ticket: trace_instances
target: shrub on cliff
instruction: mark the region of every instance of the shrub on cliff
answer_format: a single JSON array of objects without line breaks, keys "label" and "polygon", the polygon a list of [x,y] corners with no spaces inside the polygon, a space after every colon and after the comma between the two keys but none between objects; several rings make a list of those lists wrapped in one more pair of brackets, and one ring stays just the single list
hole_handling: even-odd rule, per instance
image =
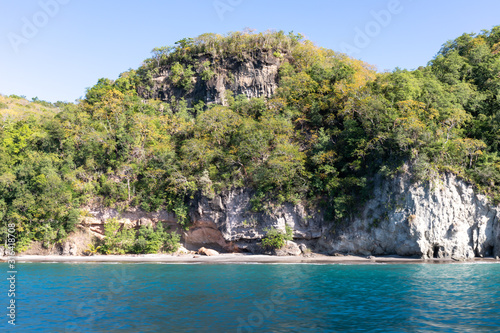
[{"label": "shrub on cliff", "polygon": [[261,242],[261,247],[266,250],[273,250],[282,248],[285,245],[286,241],[293,239],[292,235],[293,231],[289,226],[286,226],[286,231],[285,233],[273,227],[264,229],[265,232],[266,230],[266,234]]}]

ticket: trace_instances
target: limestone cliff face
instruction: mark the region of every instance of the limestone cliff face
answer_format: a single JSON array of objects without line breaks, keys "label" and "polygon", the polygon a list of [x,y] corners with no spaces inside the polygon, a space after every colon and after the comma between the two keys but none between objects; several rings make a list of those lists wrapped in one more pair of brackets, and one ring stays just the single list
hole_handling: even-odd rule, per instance
[{"label": "limestone cliff face", "polygon": [[294,237],[296,241],[303,241],[309,244],[314,244],[323,233],[323,219],[321,213],[308,211],[300,205],[294,206],[290,204],[274,209],[272,213],[255,213],[251,212],[250,200],[253,194],[251,190],[245,189],[238,189],[223,193],[213,199],[209,199],[200,195],[190,202],[190,216],[192,222],[188,230],[178,227],[175,215],[167,211],[151,212],[146,212],[139,209],[132,209],[128,211],[120,212],[115,209],[100,207],[91,207],[81,223],[96,237],[100,239],[104,238],[104,225],[110,218],[115,218],[126,228],[138,228],[142,225],[155,225],[161,222],[171,230],[179,233],[182,237],[183,245],[190,250],[196,250],[203,246],[226,251],[246,251],[257,253],[261,251],[257,243],[266,233],[265,228],[275,227],[285,232],[285,225],[290,226],[294,231]]},{"label": "limestone cliff face", "polygon": [[116,218],[128,227],[136,228],[144,224],[164,223],[181,234],[183,245],[191,251],[203,246],[225,251],[246,251],[257,253],[261,251],[258,243],[266,233],[265,229],[272,227],[285,231],[285,225],[293,229],[294,242],[316,251],[332,254],[345,253],[372,255],[392,254],[430,258],[444,258],[465,259],[480,256],[500,256],[500,208],[491,204],[485,196],[476,193],[470,185],[452,175],[443,175],[431,184],[411,184],[408,174],[389,180],[379,179],[373,194],[373,198],[366,203],[358,216],[351,221],[333,223],[325,221],[322,212],[309,210],[300,205],[286,204],[280,207],[271,208],[267,213],[256,213],[251,211],[252,190],[238,189],[227,191],[210,199],[199,195],[190,201],[191,225],[187,231],[178,227],[174,214],[164,211],[150,213],[135,209],[121,213],[113,209],[95,208],[89,211],[83,222],[95,237],[103,238],[105,220]]},{"label": "limestone cliff face", "polygon": [[420,184],[411,184],[408,178],[403,176],[390,181],[381,181],[374,191],[374,198],[366,204],[360,216],[343,228],[332,228],[321,244],[331,252],[348,252],[367,255],[372,254],[395,254],[407,256],[420,256],[426,258],[448,258],[463,259],[481,256],[500,256],[500,209],[492,205],[485,196],[475,193],[471,186],[451,175],[442,175],[434,184],[427,186]]},{"label": "limestone cliff face", "polygon": [[158,98],[169,102],[174,96],[177,100],[184,98],[189,105],[200,100],[207,104],[218,104],[227,105],[226,96],[226,91],[231,90],[235,96],[242,94],[249,98],[258,97],[269,97],[273,95],[278,87],[278,70],[286,55],[277,57],[270,51],[259,50],[250,56],[244,54],[239,57],[228,57],[221,59],[214,59],[208,55],[199,55],[195,62],[201,64],[208,62],[215,74],[210,79],[205,81],[201,77],[202,68],[193,68],[195,73],[191,78],[191,82],[195,85],[192,89],[187,91],[180,87],[175,86],[171,81],[172,71],[168,68],[162,68],[159,73],[153,79],[153,88],[149,91],[142,87],[138,87],[139,94],[145,98]]},{"label": "limestone cliff face", "polygon": [[302,206],[287,204],[274,210],[270,213],[251,213],[249,201],[252,194],[247,190],[231,191],[212,200],[201,198],[193,202],[193,221],[211,221],[221,233],[225,241],[232,242],[241,248],[255,251],[255,243],[265,235],[264,228],[273,227],[284,230],[286,224],[294,230],[294,240],[306,244],[316,250],[331,253],[349,253],[367,255],[395,254],[428,258],[448,258],[463,259],[487,256],[500,256],[500,208],[492,205],[485,196],[475,193],[473,187],[452,175],[448,174],[441,176],[431,184],[412,184],[408,175],[400,176],[393,180],[379,180],[374,191],[373,198],[364,205],[360,215],[352,221],[346,221],[340,225],[325,222],[321,212],[306,211]]},{"label": "limestone cliff face", "polygon": [[267,213],[255,213],[251,211],[250,199],[252,198],[252,192],[247,189],[240,189],[227,192],[210,200],[202,196],[192,202],[192,221],[211,221],[221,233],[225,241],[235,245],[241,250],[245,250],[257,253],[260,249],[256,244],[266,233],[265,229],[273,227],[285,232],[285,226],[292,227],[294,240],[303,243],[314,245],[324,232],[324,222],[321,212],[307,210],[301,205],[286,204]]}]

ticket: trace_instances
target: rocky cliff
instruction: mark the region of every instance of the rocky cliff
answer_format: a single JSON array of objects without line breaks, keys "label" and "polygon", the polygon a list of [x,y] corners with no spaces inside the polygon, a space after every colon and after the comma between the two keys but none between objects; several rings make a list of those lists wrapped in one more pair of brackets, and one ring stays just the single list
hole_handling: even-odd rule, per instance
[{"label": "rocky cliff", "polygon": [[426,258],[444,258],[465,259],[469,258],[500,255],[500,208],[492,205],[485,196],[476,193],[470,185],[452,175],[448,174],[442,176],[431,184],[412,184],[408,177],[402,176],[390,181],[380,181],[374,192],[374,196],[364,207],[361,214],[345,227],[332,228],[321,243],[332,252],[349,252],[367,255],[394,254],[406,256],[418,256]]},{"label": "rocky cliff", "polygon": [[273,227],[285,231],[285,226],[292,227],[294,240],[305,245],[314,246],[324,233],[324,220],[321,211],[313,211],[305,209],[302,205],[286,204],[280,207],[276,207],[267,213],[255,213],[251,211],[250,200],[252,196],[252,191],[245,189],[240,189],[227,192],[210,200],[204,197],[199,197],[191,203],[192,211],[192,217],[195,227],[191,230],[186,239],[187,243],[208,242],[200,238],[194,238],[199,223],[207,224],[209,223],[219,231],[224,241],[229,243],[241,250],[252,252],[259,252],[260,248],[257,244],[266,233],[266,229]]},{"label": "rocky cliff", "polygon": [[155,225],[162,222],[170,231],[175,231],[182,235],[183,245],[190,250],[196,250],[203,246],[209,247],[224,251],[246,251],[258,254],[262,250],[258,244],[266,233],[265,229],[273,227],[284,231],[286,225],[294,230],[294,240],[305,245],[314,247],[323,232],[323,218],[321,212],[315,211],[309,211],[300,205],[295,206],[288,204],[275,208],[271,213],[255,213],[251,211],[250,200],[253,194],[251,190],[245,189],[239,189],[225,192],[212,199],[199,195],[190,202],[190,215],[192,223],[187,230],[180,228],[174,214],[163,210],[158,212],[147,212],[137,209],[120,212],[115,209],[102,207],[90,207],[82,220],[81,227],[87,230],[95,237],[100,239],[104,238],[104,224],[111,219],[118,219],[125,228],[138,228],[143,225]]},{"label": "rocky cliff", "polygon": [[185,247],[192,250],[205,246],[227,251],[245,251],[256,253],[261,251],[258,243],[266,233],[265,229],[272,227],[283,230],[288,226],[292,228],[295,245],[291,243],[290,250],[281,254],[301,254],[297,247],[330,254],[345,253],[365,255],[377,255],[392,254],[430,258],[467,259],[486,256],[500,256],[500,209],[490,203],[486,197],[476,193],[470,185],[450,174],[446,174],[430,184],[412,184],[408,175],[400,176],[392,180],[379,179],[371,199],[364,206],[359,215],[352,220],[339,223],[326,222],[321,211],[309,210],[300,205],[285,204],[266,213],[253,213],[250,208],[251,190],[239,189],[226,192],[211,199],[201,196],[194,198],[190,203],[192,224],[188,230],[177,228],[175,216],[168,212],[147,213],[137,209],[121,213],[115,210],[99,208],[89,211],[90,217],[85,218],[84,223],[95,236],[102,237],[105,220],[116,217],[129,227],[137,227],[143,224],[163,222],[174,228],[180,233]]},{"label": "rocky cliff", "polygon": [[278,70],[282,62],[288,58],[285,53],[277,55],[270,51],[256,50],[251,56],[244,54],[236,56],[215,59],[207,54],[201,54],[196,57],[195,64],[209,64],[213,74],[209,79],[203,79],[201,75],[204,67],[193,68],[193,74],[189,79],[194,86],[187,90],[172,83],[173,73],[171,67],[166,66],[161,68],[158,74],[152,78],[152,89],[148,90],[143,86],[138,88],[139,94],[145,98],[156,98],[166,101],[171,101],[173,96],[176,100],[183,98],[191,106],[194,102],[202,101],[206,104],[218,104],[227,105],[226,90],[232,91],[235,96],[242,94],[249,98],[260,97],[269,97],[273,95],[278,87]]}]

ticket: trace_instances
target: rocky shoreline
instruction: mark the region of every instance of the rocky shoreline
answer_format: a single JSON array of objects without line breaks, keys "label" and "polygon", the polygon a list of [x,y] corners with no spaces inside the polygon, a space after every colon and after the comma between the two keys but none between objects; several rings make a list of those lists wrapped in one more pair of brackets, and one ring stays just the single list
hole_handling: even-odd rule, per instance
[{"label": "rocky shoreline", "polygon": [[[287,259],[272,259],[281,262],[300,262],[307,260],[345,261],[351,255],[361,258],[396,256],[418,260],[443,261],[458,261],[500,257],[500,207],[493,204],[473,187],[452,174],[442,174],[432,183],[412,183],[407,173],[392,179],[380,179],[375,187],[373,197],[365,203],[357,216],[345,223],[331,223],[325,220],[323,212],[319,210],[314,211],[301,205],[285,204],[265,213],[251,212],[250,200],[253,194],[247,189],[236,189],[222,193],[210,199],[200,195],[189,203],[191,224],[188,229],[181,228],[174,214],[166,211],[146,212],[134,207],[124,211],[98,206],[88,208],[76,232],[72,233],[65,242],[46,247],[40,242],[34,242],[26,252],[19,253],[22,258],[62,257],[64,262],[69,257],[84,256],[95,239],[104,239],[104,226],[111,218],[119,221],[123,228],[135,228],[162,223],[167,230],[174,231],[181,235],[182,251],[178,252],[187,259],[202,247],[222,253],[222,258],[256,258],[260,255],[274,255],[269,258],[287,257]],[[293,241],[287,241],[284,247],[270,252],[263,251],[260,242],[271,227],[283,231],[288,227],[293,231]],[[165,260],[183,260],[170,256],[164,256]],[[96,257],[83,257],[90,261],[101,261]],[[0,258],[5,254],[0,245]],[[147,257],[127,256],[131,258],[143,258]]]},{"label": "rocky shoreline", "polygon": [[[213,256],[195,255],[191,254],[171,255],[163,254],[141,255],[107,255],[85,256],[69,256],[51,255],[47,256],[35,255],[24,255],[15,257],[16,262],[29,263],[153,263],[176,264],[425,264],[478,263],[500,263],[500,259],[488,258],[477,258],[466,260],[440,259],[425,259],[412,257],[394,256],[368,256],[370,257],[349,255],[341,256],[330,256],[319,254],[311,254],[307,256],[282,256],[241,254],[232,253],[234,254],[221,254]],[[0,258],[0,261],[6,261],[8,258]]]},{"label": "rocky shoreline", "polygon": [[[404,173],[392,179],[378,178],[371,199],[367,201],[357,215],[344,223],[333,223],[326,221],[322,211],[288,203],[264,213],[254,213],[251,209],[252,192],[247,189],[236,189],[222,193],[210,199],[200,195],[190,202],[190,216],[192,223],[188,230],[180,229],[174,214],[164,211],[149,213],[134,209],[122,213],[109,208],[97,207],[90,209],[82,224],[94,237],[103,237],[104,225],[109,218],[119,219],[125,227],[136,228],[143,225],[155,225],[160,222],[181,234],[182,244],[188,250],[195,251],[202,247],[211,248],[223,253],[237,252],[257,255],[264,254],[259,244],[269,228],[275,228],[284,232],[287,226],[293,230],[293,240],[282,249],[272,254],[298,256],[313,253],[322,253],[332,256],[339,253],[363,256],[374,256],[395,255],[428,259],[441,259],[460,260],[500,256],[500,208],[490,202],[486,196],[481,194],[471,185],[452,174],[442,174],[433,181],[425,183],[412,183],[410,173]],[[80,246],[70,245],[67,253]],[[42,254],[37,252],[24,254]]]}]

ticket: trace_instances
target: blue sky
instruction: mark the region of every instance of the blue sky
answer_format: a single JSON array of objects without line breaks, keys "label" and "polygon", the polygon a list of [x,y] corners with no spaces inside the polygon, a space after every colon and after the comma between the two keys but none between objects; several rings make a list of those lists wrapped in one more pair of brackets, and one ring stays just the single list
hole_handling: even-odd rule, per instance
[{"label": "blue sky", "polygon": [[478,32],[500,24],[500,0],[452,1],[408,0],[311,0],[307,1],[233,0],[59,0],[0,0],[0,93],[24,95],[30,99],[34,97],[55,102],[59,100],[71,102],[85,95],[85,88],[92,86],[102,77],[116,79],[121,72],[138,67],[154,47],[173,44],[184,37],[193,37],[206,32],[224,33],[249,27],[261,31],[272,29],[299,32],[320,46],[339,51],[347,51],[353,56],[376,66],[381,71],[398,67],[412,69],[425,64],[433,58],[443,43],[466,32]]}]

